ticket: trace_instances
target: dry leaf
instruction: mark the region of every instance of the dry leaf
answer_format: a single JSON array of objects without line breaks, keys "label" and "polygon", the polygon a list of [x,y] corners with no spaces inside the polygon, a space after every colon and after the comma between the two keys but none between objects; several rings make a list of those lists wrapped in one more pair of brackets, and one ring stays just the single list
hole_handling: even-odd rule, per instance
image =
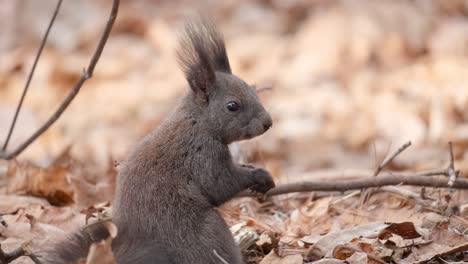
[{"label": "dry leaf", "polygon": [[345,264],[346,262],[342,260],[329,258],[324,258],[317,261],[312,262],[315,264]]},{"label": "dry leaf", "polygon": [[42,168],[30,164],[22,163],[15,161],[10,161],[7,174],[8,178],[8,193],[25,193],[46,198],[51,204],[58,205],[66,205],[73,202],[73,192],[67,178],[70,172],[68,166],[64,165],[52,165],[46,168]]},{"label": "dry leaf", "polygon": [[280,257],[273,251],[271,251],[268,255],[264,257],[260,263],[261,264],[301,264],[303,263],[303,259],[302,255],[290,255],[282,257]]},{"label": "dry leaf", "polygon": [[307,256],[326,257],[332,257],[334,249],[338,244],[343,244],[355,238],[362,237],[376,236],[382,229],[389,225],[382,222],[374,222],[366,224],[330,233],[324,236],[317,241],[313,246],[307,255]]},{"label": "dry leaf", "polygon": [[368,263],[368,258],[366,253],[360,252],[354,252],[350,257],[346,258],[346,261],[350,264],[357,264]]},{"label": "dry leaf", "polygon": [[441,222],[433,228],[431,237],[433,241],[432,243],[421,245],[413,249],[410,255],[406,258],[398,262],[404,264],[415,263],[423,263],[432,259],[438,256],[442,256],[453,253],[468,250],[468,239],[462,234],[455,232],[449,226],[449,222]]}]

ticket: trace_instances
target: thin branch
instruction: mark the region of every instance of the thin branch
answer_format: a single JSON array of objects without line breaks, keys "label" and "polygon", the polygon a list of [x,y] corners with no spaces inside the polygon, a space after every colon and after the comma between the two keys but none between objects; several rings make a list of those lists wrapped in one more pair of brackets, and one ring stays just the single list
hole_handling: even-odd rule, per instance
[{"label": "thin branch", "polygon": [[[453,155],[452,144],[449,142],[450,158],[449,166],[445,169],[439,169],[417,172],[387,172],[378,177],[373,177],[379,169],[372,173],[362,173],[362,175],[355,175],[359,179],[340,180],[328,182],[322,180],[314,181],[305,181],[294,183],[280,185],[270,190],[264,195],[259,196],[259,194],[247,191],[239,193],[236,197],[260,197],[265,198],[269,196],[298,192],[326,191],[324,192],[337,191],[342,192],[347,191],[387,186],[406,185],[441,188],[468,189],[468,180],[456,177],[459,173],[454,166],[454,159]],[[379,174],[382,174],[382,170],[388,163],[411,145],[411,143],[407,142],[381,164]],[[433,176],[455,177],[452,183],[448,182],[446,178],[434,178]]]},{"label": "thin branch", "polygon": [[[406,149],[411,146],[411,141],[408,141],[408,142],[404,144],[400,147],[393,153],[392,154],[387,156],[379,165],[376,169],[373,174],[374,177],[379,175],[384,168],[388,166],[393,160],[394,158],[400,154]],[[362,206],[368,201],[375,189],[370,188],[361,193],[360,205]]]},{"label": "thin branch", "polygon": [[406,189],[404,189],[398,186],[384,186],[379,189],[381,191],[393,193],[404,197],[412,199],[416,202],[425,206],[429,205],[428,204],[428,201],[420,197],[421,196],[417,193]]},{"label": "thin branch", "polygon": [[267,192],[266,196],[272,196],[295,192],[327,191],[341,191],[341,192],[366,188],[399,185],[423,186],[428,187],[464,189],[468,189],[468,180],[464,179],[456,179],[453,186],[448,186],[446,178],[436,178],[420,176],[383,175],[378,177],[371,177],[355,180],[348,180],[337,182],[309,181],[281,185],[274,188]]},{"label": "thin branch", "polygon": [[450,160],[449,165],[447,169],[447,173],[449,177],[448,184],[449,186],[453,186],[454,183],[457,177],[458,173],[455,169],[454,166],[454,156],[453,151],[452,142],[449,142],[449,146]]},{"label": "thin branch", "polygon": [[[456,178],[458,174],[454,167],[454,157],[451,143],[449,143],[450,157],[450,162],[448,168],[419,172],[388,172],[378,177],[372,177],[377,174],[360,176],[365,178],[354,179],[328,182],[324,181],[306,181],[288,184],[280,185],[268,191],[263,197],[273,196],[283,194],[298,192],[325,191],[338,191],[342,192],[352,190],[388,186],[405,185],[440,188],[463,189],[468,189],[468,179]],[[410,143],[408,142],[401,147],[385,161],[381,164],[387,164],[395,157],[405,149],[409,147]],[[241,192],[236,197],[255,197],[255,194],[248,192]],[[447,182],[447,177],[454,177],[450,175],[455,175],[454,183]],[[429,176],[446,176],[444,177],[427,177]]]},{"label": "thin branch", "polygon": [[22,144],[18,146],[15,150],[10,153],[0,152],[0,158],[4,159],[9,160],[17,156],[33,142],[53,124],[61,115],[79,92],[84,82],[88,79],[92,77],[94,70],[109,36],[118,12],[118,9],[120,0],[114,0],[109,18],[99,42],[95,51],[86,70],[84,70],[80,77],[75,84],[70,92],[62,103],[49,119],[29,138]]},{"label": "thin branch", "polygon": [[383,160],[381,164],[379,165],[375,171],[373,176],[377,176],[394,158],[400,154],[409,147],[411,146],[411,141],[408,141],[408,142],[404,144],[399,148],[391,155],[387,156],[387,158]]},{"label": "thin branch", "polygon": [[34,62],[30,71],[19,102],[18,104],[10,127],[6,139],[2,148],[2,152],[6,152],[7,147],[11,137],[20,111],[32,79],[38,62],[41,56],[44,47],[51,29],[54,23],[59,11],[62,1],[63,0],[58,0],[57,4],[44,36],[42,40],[38,51],[34,60]]}]

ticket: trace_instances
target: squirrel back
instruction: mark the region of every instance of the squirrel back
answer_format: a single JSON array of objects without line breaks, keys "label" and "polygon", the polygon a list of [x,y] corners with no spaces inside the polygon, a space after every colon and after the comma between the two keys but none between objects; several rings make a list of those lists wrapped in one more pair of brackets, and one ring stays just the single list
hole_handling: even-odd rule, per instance
[{"label": "squirrel back", "polygon": [[[157,128],[136,145],[119,172],[116,195],[113,207],[113,221],[118,229],[118,234],[112,245],[114,254],[118,263],[198,263],[203,264],[227,262],[232,264],[243,263],[241,254],[224,219],[217,212],[216,207],[231,199],[238,193],[249,188],[254,191],[264,193],[275,185],[269,173],[263,169],[234,163],[227,145],[235,141],[248,139],[261,135],[271,127],[273,121],[260,102],[255,90],[241,79],[232,74],[223,38],[211,23],[205,20],[187,23],[179,42],[178,59],[189,85],[190,89],[174,112]],[[61,247],[76,247],[76,243],[63,243]],[[63,258],[63,263],[70,263],[77,258]],[[84,241],[84,248],[89,247],[89,242]]]}]

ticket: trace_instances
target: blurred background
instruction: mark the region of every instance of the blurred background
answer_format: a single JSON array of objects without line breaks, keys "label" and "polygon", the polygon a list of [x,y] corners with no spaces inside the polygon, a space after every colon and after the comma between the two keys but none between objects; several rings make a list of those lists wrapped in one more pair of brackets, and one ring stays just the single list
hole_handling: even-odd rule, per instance
[{"label": "blurred background", "polygon": [[[385,168],[393,170],[417,170],[446,168],[449,159],[448,142],[454,142],[455,167],[466,178],[468,166],[468,0],[203,0],[121,0],[118,18],[92,78],[87,81],[73,102],[57,122],[19,156],[18,161],[0,161],[0,216],[10,227],[0,227],[0,239],[3,249],[12,250],[31,240],[30,248],[35,253],[83,224],[90,214],[110,205],[99,202],[112,201],[117,171],[114,166],[124,160],[131,146],[156,127],[169,115],[188,88],[176,61],[177,35],[187,18],[199,14],[211,18],[225,35],[228,53],[234,73],[250,84],[273,87],[260,93],[261,100],[273,118],[273,128],[257,139],[234,144],[233,151],[239,160],[268,168],[278,184],[303,180],[337,180],[370,176],[384,158],[409,140],[414,144]],[[271,241],[280,241],[276,250],[257,244],[243,251],[251,263],[259,263],[265,254],[282,256],[305,253],[322,235],[375,221],[396,222],[409,221],[418,226],[450,219],[450,232],[444,229],[434,242],[416,247],[436,255],[448,244],[466,243],[466,233],[468,192],[428,188],[424,189],[391,186],[400,192],[378,191],[365,202],[358,190],[343,194],[314,192],[282,195],[262,203],[250,198],[234,199],[220,209],[237,240],[245,232],[256,236],[270,232]],[[51,115],[66,96],[89,62],[110,12],[111,0],[64,0],[38,65],[9,147],[11,151],[27,138]],[[4,141],[40,42],[55,8],[57,0],[0,0],[0,147]],[[376,255],[389,254],[398,259],[404,254],[408,264],[430,258],[415,249],[407,259],[407,245],[415,245],[413,240],[394,251],[375,247]],[[300,254],[295,263],[303,263]]]},{"label": "blurred background", "polygon": [[[134,0],[122,2],[116,23],[92,78],[86,82],[79,94],[57,123],[19,157],[46,166],[65,151],[74,159],[103,168],[112,160],[123,160],[128,150],[136,141],[158,125],[171,111],[188,88],[175,59],[177,34],[186,18],[198,13],[210,17],[225,35],[233,72],[249,83],[274,88],[261,93],[261,98],[274,119],[273,128],[262,137],[242,144],[240,150],[246,160],[266,166],[278,178],[287,181],[311,177],[316,170],[336,170],[345,175],[352,170],[372,170],[385,155],[411,139],[414,146],[396,159],[392,169],[420,169],[437,168],[448,161],[447,142],[454,141],[458,169],[468,170],[468,78],[468,0],[381,0],[259,0],[195,1]],[[10,149],[24,140],[51,114],[63,99],[88,63],[108,16],[111,0],[82,0],[78,1],[64,1],[37,69],[10,145]],[[57,2],[50,0],[0,0],[0,143],[4,140],[41,38]]]}]

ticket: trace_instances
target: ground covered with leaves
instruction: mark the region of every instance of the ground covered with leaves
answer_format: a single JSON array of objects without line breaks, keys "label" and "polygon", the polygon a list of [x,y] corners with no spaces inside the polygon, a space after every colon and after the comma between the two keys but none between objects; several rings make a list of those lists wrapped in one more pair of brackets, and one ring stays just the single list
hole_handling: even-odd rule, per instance
[{"label": "ground covered with leaves", "polygon": [[[274,120],[273,128],[260,138],[234,145],[232,151],[237,160],[268,168],[278,185],[306,180],[339,181],[373,176],[378,165],[405,142],[410,141],[414,144],[390,162],[383,170],[412,172],[446,168],[450,160],[448,141],[453,142],[454,167],[464,179],[468,171],[468,5],[463,0],[391,1],[352,0],[276,1],[170,1],[136,0],[123,2],[112,34],[94,74],[58,122],[14,161],[0,161],[0,244],[5,253],[25,245],[31,252],[37,252],[96,217],[107,217],[110,211],[119,164],[135,142],[157,126],[170,112],[187,88],[175,58],[176,37],[185,16],[198,12],[208,13],[224,33],[233,71],[251,84],[274,87],[261,93],[261,98]],[[468,261],[468,192],[463,190],[398,186],[340,192],[314,192],[285,194],[262,200],[251,198],[237,198],[220,208],[249,263],[277,264],[316,263],[454,263]],[[41,59],[9,148],[14,148],[34,131],[62,100],[87,64],[109,12],[110,1],[65,1]],[[4,140],[40,40],[53,11],[55,1],[0,0],[0,144]],[[27,257],[21,257],[13,263],[32,263]]]}]

